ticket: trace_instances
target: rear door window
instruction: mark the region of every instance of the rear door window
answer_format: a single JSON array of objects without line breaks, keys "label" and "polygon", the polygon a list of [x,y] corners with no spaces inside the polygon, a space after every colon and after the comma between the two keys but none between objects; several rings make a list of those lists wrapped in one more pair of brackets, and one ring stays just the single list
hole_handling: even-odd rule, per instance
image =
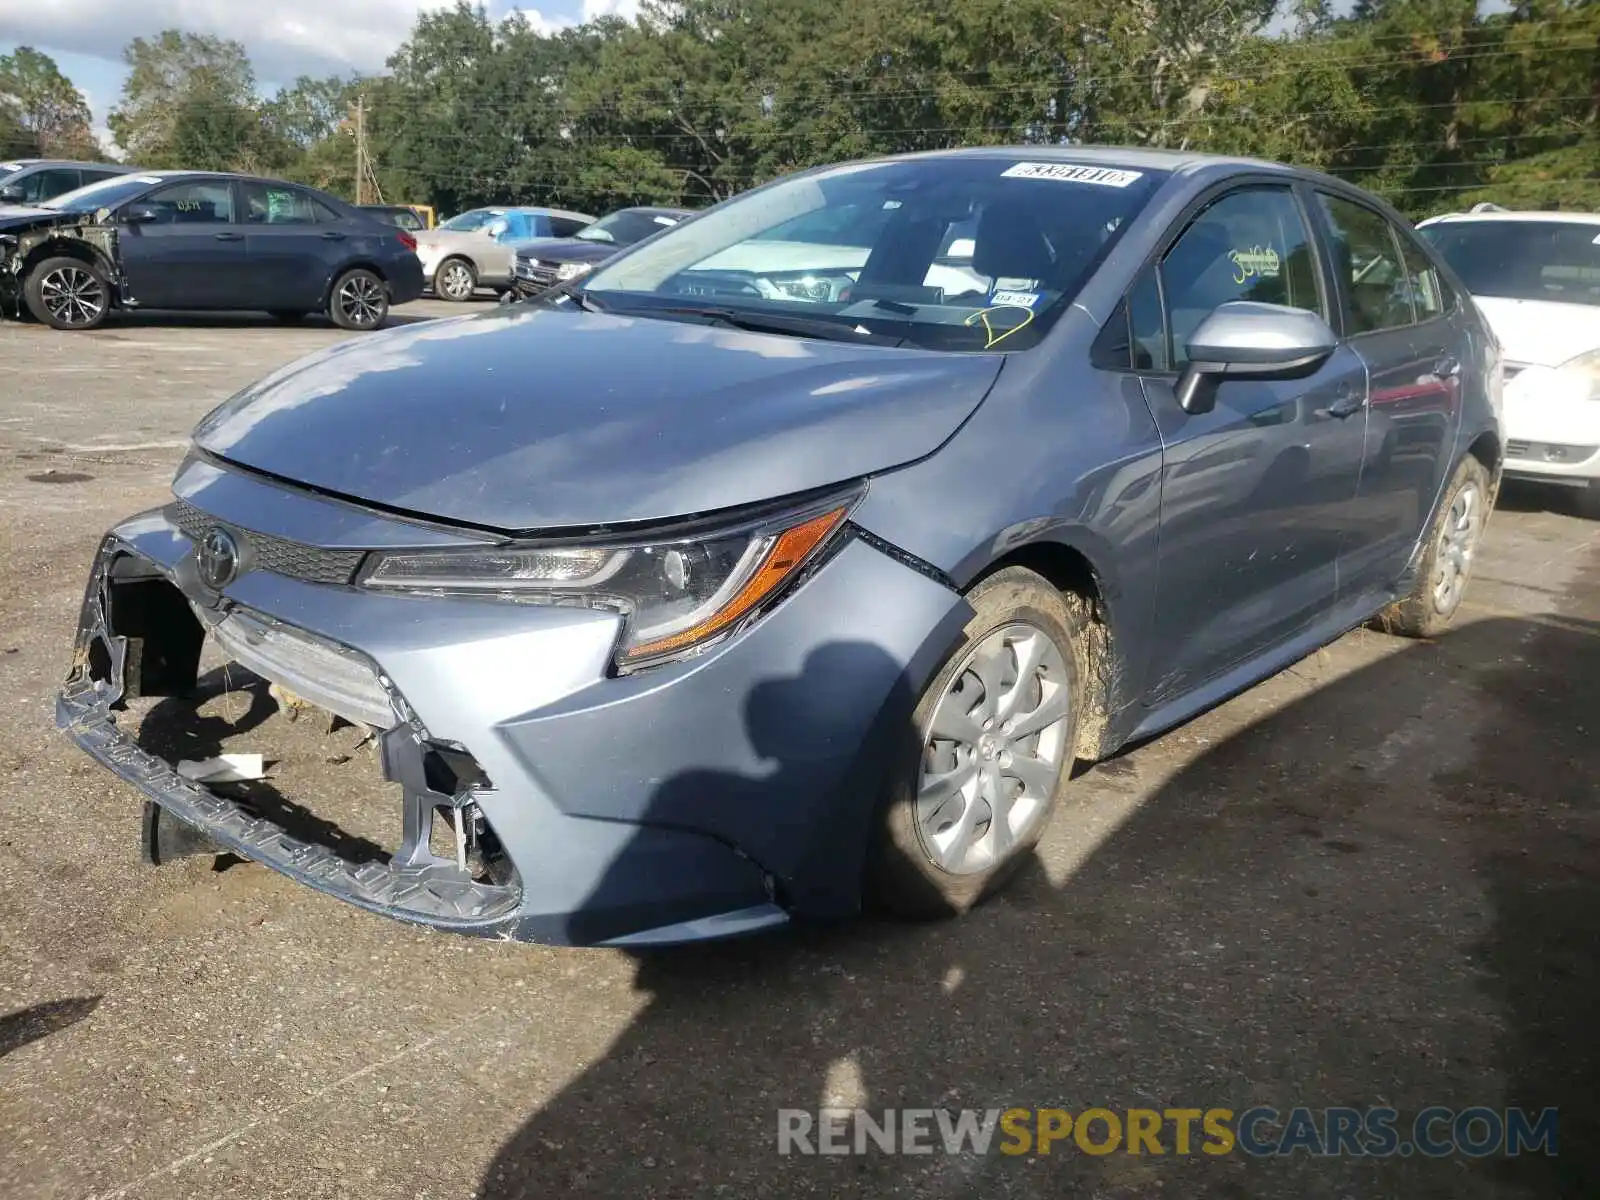
[{"label": "rear door window", "polygon": [[289,186],[247,181],[242,187],[246,223],[254,225],[308,225],[340,219],[333,212],[307,193]]},{"label": "rear door window", "polygon": [[1396,231],[1395,237],[1400,247],[1406,282],[1416,319],[1419,323],[1431,320],[1442,315],[1446,308],[1439,274],[1422,250],[1413,244],[1404,233]]},{"label": "rear door window", "polygon": [[1413,285],[1406,272],[1389,220],[1374,210],[1343,197],[1318,192],[1318,201],[1330,228],[1330,248],[1334,258],[1334,270],[1346,294],[1346,333],[1351,336],[1414,324],[1416,317],[1412,302]]}]

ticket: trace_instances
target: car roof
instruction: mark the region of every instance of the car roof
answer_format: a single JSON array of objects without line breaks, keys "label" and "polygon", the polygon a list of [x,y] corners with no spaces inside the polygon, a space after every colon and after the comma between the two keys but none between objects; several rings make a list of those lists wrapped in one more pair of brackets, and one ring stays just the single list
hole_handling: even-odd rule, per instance
[{"label": "car roof", "polygon": [[1600,213],[1552,210],[1548,211],[1520,211],[1485,209],[1466,213],[1452,213],[1431,217],[1419,223],[1419,227],[1450,223],[1508,223],[1525,222],[1564,223],[1600,227]]},{"label": "car roof", "polygon": [[37,167],[86,167],[118,173],[132,173],[138,169],[121,163],[31,158],[19,158],[17,159],[0,159],[0,165],[13,165],[19,169]]},{"label": "car roof", "polygon": [[617,212],[631,212],[654,216],[669,216],[679,218],[685,217],[691,214],[693,210],[662,206],[630,206],[612,211]]}]

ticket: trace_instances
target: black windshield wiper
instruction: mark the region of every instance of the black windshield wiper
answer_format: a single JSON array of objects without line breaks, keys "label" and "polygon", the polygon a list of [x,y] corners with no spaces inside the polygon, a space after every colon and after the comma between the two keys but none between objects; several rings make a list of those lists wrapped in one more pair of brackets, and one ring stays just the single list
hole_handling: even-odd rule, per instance
[{"label": "black windshield wiper", "polygon": [[858,327],[816,318],[706,306],[672,306],[638,310],[636,315],[659,315],[698,317],[711,323],[754,332],[765,332],[860,344],[899,345],[903,339],[875,333]]}]

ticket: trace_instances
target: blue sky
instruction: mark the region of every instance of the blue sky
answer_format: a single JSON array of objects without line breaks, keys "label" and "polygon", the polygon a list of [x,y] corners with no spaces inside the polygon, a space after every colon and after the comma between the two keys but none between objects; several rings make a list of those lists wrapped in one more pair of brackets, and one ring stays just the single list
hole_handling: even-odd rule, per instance
[{"label": "blue sky", "polygon": [[[251,55],[262,90],[267,92],[301,74],[320,75],[376,70],[408,33],[419,10],[447,6],[453,0],[44,0],[0,0],[0,53],[25,43],[53,55],[62,70],[88,97],[98,128],[119,96],[126,73],[119,52],[134,36],[149,36],[169,27],[241,40]],[[637,8],[637,0],[490,0],[487,6],[495,18],[520,7],[532,22],[552,28],[611,12],[629,13]]]}]

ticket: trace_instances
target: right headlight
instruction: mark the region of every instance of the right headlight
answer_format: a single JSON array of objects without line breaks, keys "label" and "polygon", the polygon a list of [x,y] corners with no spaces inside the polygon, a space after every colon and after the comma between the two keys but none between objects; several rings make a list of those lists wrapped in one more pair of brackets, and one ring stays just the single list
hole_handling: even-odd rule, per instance
[{"label": "right headlight", "polygon": [[1600,401],[1600,346],[1564,362],[1557,369],[1557,373],[1575,389],[1575,398]]},{"label": "right headlight", "polygon": [[435,594],[467,594],[528,603],[581,605],[621,613],[625,627],[616,652],[616,666],[623,671],[695,653],[731,634],[772,603],[812,564],[838,531],[861,494],[857,491],[696,535],[619,542],[516,544],[462,550],[381,552],[371,555],[358,580],[367,589]]}]

